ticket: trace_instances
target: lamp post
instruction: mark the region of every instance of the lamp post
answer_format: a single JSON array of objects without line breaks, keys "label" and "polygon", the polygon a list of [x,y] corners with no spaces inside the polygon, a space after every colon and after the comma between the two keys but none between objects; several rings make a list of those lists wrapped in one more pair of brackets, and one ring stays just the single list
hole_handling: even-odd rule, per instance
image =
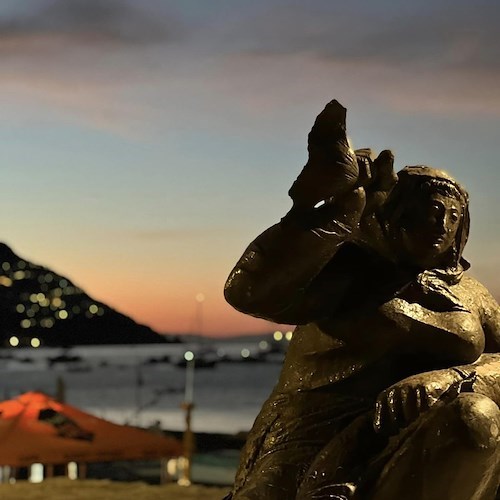
[{"label": "lamp post", "polygon": [[182,486],[187,486],[191,485],[191,466],[192,456],[194,452],[195,444],[195,439],[191,427],[191,414],[194,407],[193,398],[194,400],[194,386],[195,364],[195,357],[193,351],[185,351],[184,358],[186,362],[185,375],[185,391],[184,400],[180,407],[185,411],[185,431],[183,437],[183,445],[184,455],[181,462],[181,474],[178,480],[178,484]]},{"label": "lamp post", "polygon": [[[185,351],[184,358],[186,363],[185,372],[185,391],[184,400],[180,407],[185,411],[185,431],[183,437],[183,443],[184,455],[181,462],[181,473],[177,483],[182,486],[187,486],[191,485],[191,468],[192,458],[195,448],[195,437],[191,427],[191,417],[194,406],[194,388],[195,366],[195,354],[191,351]],[[196,294],[195,299],[196,303],[195,330],[198,335],[202,335],[203,325],[203,303],[206,299],[202,292]]]}]

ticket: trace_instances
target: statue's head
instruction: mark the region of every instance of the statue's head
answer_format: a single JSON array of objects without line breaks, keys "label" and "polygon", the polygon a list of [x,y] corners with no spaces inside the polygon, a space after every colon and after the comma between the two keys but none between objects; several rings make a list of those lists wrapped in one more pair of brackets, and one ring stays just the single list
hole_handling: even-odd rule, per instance
[{"label": "statue's head", "polygon": [[398,181],[388,199],[384,209],[384,216],[387,233],[399,260],[423,269],[441,268],[446,269],[458,267],[464,247],[468,237],[469,225],[468,195],[464,188],[445,172],[426,166],[406,167],[398,173]]}]

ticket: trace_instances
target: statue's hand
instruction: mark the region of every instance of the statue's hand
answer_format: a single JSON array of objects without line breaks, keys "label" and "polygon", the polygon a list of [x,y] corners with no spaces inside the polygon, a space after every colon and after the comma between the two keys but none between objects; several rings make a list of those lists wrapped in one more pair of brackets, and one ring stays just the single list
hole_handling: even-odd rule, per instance
[{"label": "statue's hand", "polygon": [[414,421],[424,412],[428,410],[441,400],[447,402],[457,397],[459,393],[464,391],[466,383],[472,383],[475,377],[475,373],[465,374],[459,370],[449,369],[444,369],[411,376],[391,386],[380,393],[376,400],[374,420],[373,424],[376,431],[391,434],[395,434],[402,428],[406,427]]},{"label": "statue's hand", "polygon": [[393,169],[394,157],[390,150],[383,150],[376,159],[372,159],[370,149],[353,150],[349,144],[346,133],[346,110],[336,101],[331,101],[318,116],[308,138],[308,161],[290,189],[289,194],[293,201],[293,207],[285,220],[298,222],[302,227],[323,229],[327,232],[344,232],[342,228],[346,226],[349,237],[354,237],[361,218],[370,216],[382,206],[397,180]]},{"label": "statue's hand", "polygon": [[[366,206],[363,215],[365,217],[370,215],[378,210],[385,202],[389,194],[397,181],[397,176],[394,171],[394,154],[389,150],[383,150],[373,162],[369,157],[356,152],[360,169],[359,183],[364,186],[366,194]],[[369,172],[366,176],[364,172],[369,168]],[[363,163],[366,168],[361,168]],[[369,150],[359,150],[363,152]]]},{"label": "statue's hand", "polygon": [[347,139],[346,130],[346,109],[334,100],[327,104],[325,108],[318,116],[308,136],[308,161],[289,190],[289,194],[294,203],[294,207],[299,210],[310,210],[322,204],[336,200],[354,189],[359,175],[359,169],[356,156]]}]

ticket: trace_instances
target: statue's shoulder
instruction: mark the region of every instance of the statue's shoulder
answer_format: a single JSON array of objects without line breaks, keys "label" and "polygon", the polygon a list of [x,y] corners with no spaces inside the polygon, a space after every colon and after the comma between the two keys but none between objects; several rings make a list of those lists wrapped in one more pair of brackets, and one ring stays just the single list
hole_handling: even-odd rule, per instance
[{"label": "statue's shoulder", "polygon": [[487,288],[477,279],[473,276],[467,271],[466,271],[460,281],[460,286],[468,290],[472,293],[477,294],[480,296],[491,296],[491,295]]},{"label": "statue's shoulder", "polygon": [[499,309],[498,303],[486,287],[478,280],[467,272],[465,272],[458,286],[461,291],[460,295],[467,299],[470,305],[474,305],[482,315],[484,314],[488,315]]}]

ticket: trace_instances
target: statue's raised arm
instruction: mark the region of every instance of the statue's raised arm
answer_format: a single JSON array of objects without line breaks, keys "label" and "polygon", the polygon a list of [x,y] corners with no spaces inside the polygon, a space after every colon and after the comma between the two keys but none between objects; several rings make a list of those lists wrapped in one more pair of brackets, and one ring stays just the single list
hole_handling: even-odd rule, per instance
[{"label": "statue's raised arm", "polygon": [[[343,244],[360,237],[360,220],[366,212],[372,214],[385,198],[395,183],[395,176],[392,169],[393,157],[390,151],[383,151],[376,160],[372,161],[369,150],[353,151],[346,138],[346,110],[336,101],[331,101],[317,118],[308,137],[309,160],[289,191],[294,205],[281,221],[267,230],[251,243],[229,276],[225,288],[226,299],[236,308],[243,312],[278,322],[295,324],[307,322],[315,316],[324,303],[324,290],[311,285]],[[346,273],[341,271],[335,279],[335,270],[331,268],[329,282],[329,307],[341,302],[347,292]]]},{"label": "statue's raised arm", "polygon": [[230,498],[237,500],[325,499],[414,500],[494,500],[500,479],[500,307],[484,286],[466,273],[470,265],[462,256],[470,229],[468,192],[447,172],[422,165],[406,167],[394,175],[391,151],[384,151],[374,160],[369,149],[353,150],[346,139],[345,109],[334,100],[319,115],[308,137],[309,160],[289,191],[294,205],[281,221],[264,232],[251,243],[231,273],[225,287],[225,297],[238,311],[282,323],[297,324],[276,387],[262,408],[249,435]]}]

